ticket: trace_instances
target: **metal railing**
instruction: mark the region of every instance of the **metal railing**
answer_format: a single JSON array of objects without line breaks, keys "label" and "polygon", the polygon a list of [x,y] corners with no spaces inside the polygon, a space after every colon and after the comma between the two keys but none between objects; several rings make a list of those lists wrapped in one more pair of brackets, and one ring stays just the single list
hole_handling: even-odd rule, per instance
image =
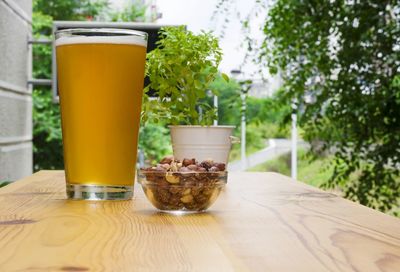
[{"label": "metal railing", "polygon": [[[41,86],[51,86],[52,84],[52,80],[50,79],[41,79],[31,78],[28,80],[28,84],[34,86],[40,85]],[[30,46],[38,44],[47,45],[51,46],[52,44],[52,40],[48,39],[41,39],[37,40],[32,39],[28,40],[28,46]],[[30,48],[31,52],[33,51]]]}]

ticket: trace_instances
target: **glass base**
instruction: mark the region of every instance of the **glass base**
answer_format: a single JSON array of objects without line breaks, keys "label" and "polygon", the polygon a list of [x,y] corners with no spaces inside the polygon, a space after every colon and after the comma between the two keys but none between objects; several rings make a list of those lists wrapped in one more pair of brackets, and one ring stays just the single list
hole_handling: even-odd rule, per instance
[{"label": "glass base", "polygon": [[188,215],[195,214],[206,213],[206,210],[193,211],[189,210],[159,210],[159,212],[168,214],[177,215]]},{"label": "glass base", "polygon": [[115,186],[111,185],[107,186],[95,185],[87,185],[67,184],[67,189],[66,187],[67,195],[68,199],[81,200],[127,200],[132,199],[133,195],[133,186]]}]

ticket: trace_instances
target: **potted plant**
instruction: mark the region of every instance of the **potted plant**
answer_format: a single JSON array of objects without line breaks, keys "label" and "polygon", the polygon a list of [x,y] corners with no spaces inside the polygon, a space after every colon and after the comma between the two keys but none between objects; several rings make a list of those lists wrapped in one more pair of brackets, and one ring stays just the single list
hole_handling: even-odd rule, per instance
[{"label": "potted plant", "polygon": [[[201,160],[209,158],[222,162],[227,163],[231,144],[233,126],[212,126],[213,121],[217,118],[217,110],[207,102],[207,93],[211,92],[214,96],[219,94],[214,90],[210,89],[210,85],[219,74],[218,69],[222,56],[222,52],[218,44],[218,39],[210,33],[202,32],[196,35],[182,27],[167,27],[160,30],[160,39],[157,43],[157,47],[147,55],[147,64],[146,73],[150,80],[145,89],[143,117],[143,121],[150,119],[157,121],[162,120],[170,125],[172,145],[174,154],[177,159],[190,158]],[[148,95],[150,91],[159,98],[152,100]],[[226,75],[221,74],[225,80],[230,80]]]}]

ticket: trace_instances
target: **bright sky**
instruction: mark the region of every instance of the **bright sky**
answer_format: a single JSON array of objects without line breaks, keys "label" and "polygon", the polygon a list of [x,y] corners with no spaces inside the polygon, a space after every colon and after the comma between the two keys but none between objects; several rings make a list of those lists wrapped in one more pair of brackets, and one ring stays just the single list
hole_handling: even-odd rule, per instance
[{"label": "bright sky", "polygon": [[[158,9],[162,14],[162,18],[158,20],[158,23],[173,24],[183,24],[187,25],[188,29],[198,33],[200,30],[215,31],[221,28],[222,21],[226,18],[219,17],[217,22],[211,20],[212,15],[216,8],[217,0],[157,0],[156,4]],[[224,54],[223,60],[219,69],[225,73],[229,74],[231,70],[239,68],[243,61],[246,51],[240,47],[241,43],[241,24],[235,13],[229,16],[230,20],[224,38],[220,39],[220,46],[222,47]],[[254,0],[237,0],[236,9],[246,14],[249,12]],[[251,64],[243,67],[241,71],[245,74],[249,74],[257,68]],[[255,37],[261,38],[261,32],[255,33]],[[260,28],[256,24],[254,28],[255,29]]]}]

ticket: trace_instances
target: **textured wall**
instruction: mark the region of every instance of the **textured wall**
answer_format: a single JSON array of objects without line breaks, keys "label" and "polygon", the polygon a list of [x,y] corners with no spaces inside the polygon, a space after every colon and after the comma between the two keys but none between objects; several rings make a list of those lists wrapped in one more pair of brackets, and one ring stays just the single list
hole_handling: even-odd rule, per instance
[{"label": "textured wall", "polygon": [[12,181],[32,173],[32,105],[31,90],[27,84],[28,76],[30,72],[30,52],[28,48],[28,41],[31,36],[31,20],[32,0],[0,0],[0,181],[10,180]]}]

